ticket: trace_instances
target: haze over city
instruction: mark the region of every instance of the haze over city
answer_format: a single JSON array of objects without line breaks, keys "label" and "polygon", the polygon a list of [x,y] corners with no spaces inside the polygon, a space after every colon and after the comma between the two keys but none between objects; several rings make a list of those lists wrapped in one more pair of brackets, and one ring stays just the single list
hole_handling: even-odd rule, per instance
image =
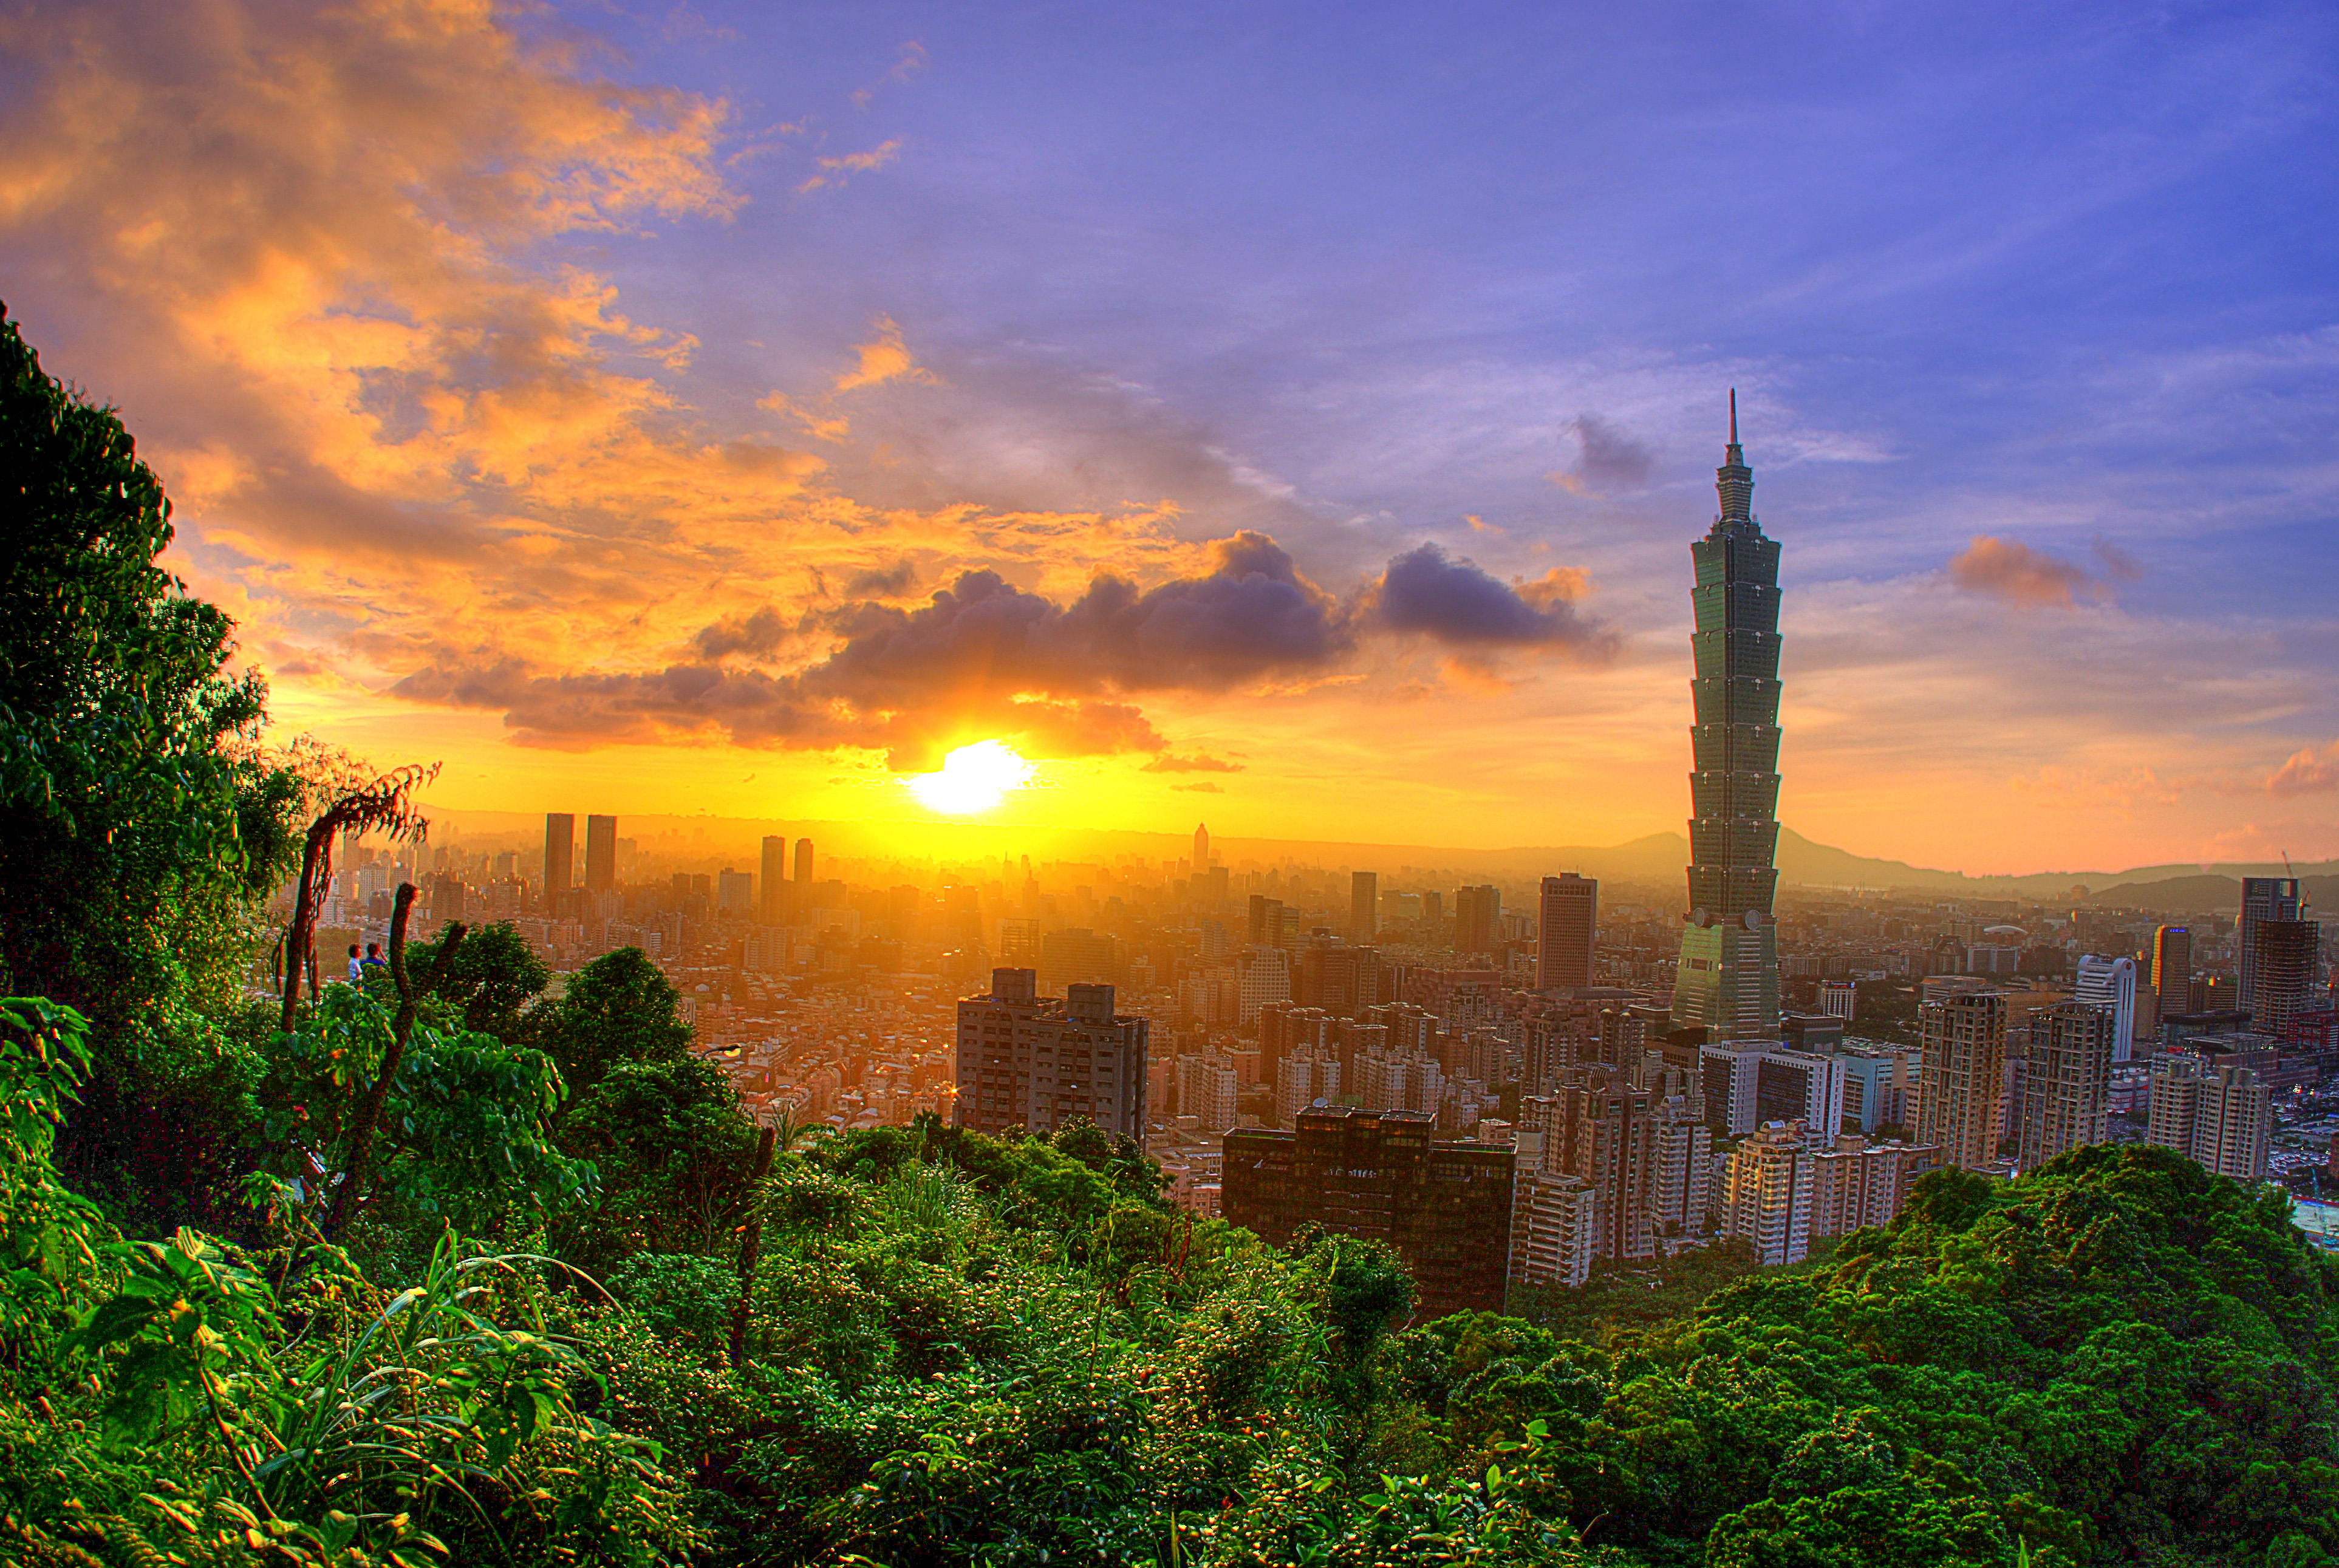
[{"label": "haze over city", "polygon": [[[0,22],[0,283],[12,318],[93,397],[122,406],[175,504],[170,567],[238,619],[242,659],[268,676],[276,734],[311,733],[380,762],[443,761],[426,803],[445,812],[599,812],[882,823],[947,857],[953,823],[1444,846],[1614,845],[1683,826],[1688,702],[1684,541],[1705,528],[1732,386],[1768,534],[1784,542],[1782,822],[1820,844],[1919,866],[1989,874],[2339,857],[2339,637],[2334,628],[2333,15],[2327,7],[1650,8],[434,6],[33,6]],[[947,785],[905,783],[987,743]]]}]

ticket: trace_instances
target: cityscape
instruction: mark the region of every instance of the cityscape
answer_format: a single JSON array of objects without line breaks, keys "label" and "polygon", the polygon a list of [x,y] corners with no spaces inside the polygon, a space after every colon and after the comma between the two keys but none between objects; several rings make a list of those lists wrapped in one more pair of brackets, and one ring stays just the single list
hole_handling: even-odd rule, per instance
[{"label": "cityscape", "polygon": [[1025,5],[453,0],[21,0],[0,10],[0,1568],[2339,1568],[2339,8],[2296,0],[2166,5]]}]

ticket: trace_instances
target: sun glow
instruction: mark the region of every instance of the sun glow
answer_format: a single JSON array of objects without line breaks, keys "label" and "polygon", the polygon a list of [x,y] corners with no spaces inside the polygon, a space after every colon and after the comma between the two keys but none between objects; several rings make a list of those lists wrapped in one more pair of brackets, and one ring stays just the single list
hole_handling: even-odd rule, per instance
[{"label": "sun glow", "polygon": [[953,815],[976,814],[996,807],[1009,792],[1026,786],[1037,770],[1001,740],[989,740],[956,749],[947,754],[940,772],[908,776],[903,782],[919,802],[933,811]]}]

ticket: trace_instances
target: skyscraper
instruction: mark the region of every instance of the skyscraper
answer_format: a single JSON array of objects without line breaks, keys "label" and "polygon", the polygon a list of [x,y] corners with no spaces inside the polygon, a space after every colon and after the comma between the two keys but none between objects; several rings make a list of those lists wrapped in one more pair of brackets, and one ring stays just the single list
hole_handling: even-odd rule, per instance
[{"label": "skyscraper", "polygon": [[574,878],[574,814],[548,813],[546,818],[544,861],[544,895],[548,908],[572,885]]},{"label": "skyscraper", "polygon": [[2239,943],[2237,990],[2242,1006],[2248,1007],[2254,991],[2259,941],[2256,927],[2266,922],[2296,922],[2301,914],[2298,883],[2295,878],[2245,877],[2242,881],[2242,901],[2237,930]]},{"label": "skyscraper", "polygon": [[810,838],[800,838],[795,842],[794,853],[794,880],[803,891],[808,892],[814,871],[814,846]]},{"label": "skyscraper", "polygon": [[1571,873],[1542,879],[1539,899],[1536,989],[1547,992],[1593,984],[1594,943],[1597,916],[1597,881]]},{"label": "skyscraper", "polygon": [[2001,994],[1969,993],[1920,1005],[1919,1025],[1922,1049],[1918,1114],[1918,1143],[1939,1145],[1943,1164],[1976,1170],[1987,1169],[1994,1159],[1998,1139],[1997,1109],[2002,1087],[2007,1036],[2006,1003]]},{"label": "skyscraper", "polygon": [[1194,835],[1193,869],[1199,874],[1209,866],[1210,862],[1210,842],[1206,823],[1198,823]]},{"label": "skyscraper", "polygon": [[2162,925],[2156,934],[2152,981],[2156,1001],[2156,1016],[2163,1019],[2193,1011],[2191,1004],[2192,968],[2192,950],[2188,927]]},{"label": "skyscraper", "polygon": [[2250,929],[2255,939],[2249,989],[2242,993],[2242,1005],[2250,1011],[2253,1030],[2279,1039],[2287,1036],[2293,1018],[2323,1005],[2314,993],[2320,928],[2317,922],[2291,919],[2257,921]]},{"label": "skyscraper", "polygon": [[2111,1064],[2115,1059],[2116,1020],[2107,1009],[2077,1001],[2031,1011],[2019,1160],[2024,1170],[2034,1169],[2069,1149],[2105,1141]]},{"label": "skyscraper", "polygon": [[587,830],[585,884],[588,892],[609,892],[617,886],[615,866],[617,819],[614,815],[587,815]]},{"label": "skyscraper", "polygon": [[1738,439],[1733,390],[1725,464],[1716,471],[1720,515],[1706,537],[1693,543],[1694,669],[1689,927],[1683,932],[1673,1006],[1674,1026],[1702,1026],[1721,1040],[1775,1035],[1779,1018],[1776,933],[1771,919],[1776,877],[1780,669],[1778,544],[1765,537],[1750,511],[1753,479]]},{"label": "skyscraper", "polygon": [[1351,912],[1349,924],[1349,941],[1363,944],[1373,941],[1377,932],[1378,895],[1377,873],[1372,872],[1354,872],[1352,876]]},{"label": "skyscraper", "polygon": [[1457,954],[1494,952],[1498,942],[1500,927],[1500,892],[1495,886],[1490,884],[1458,888],[1456,896],[1456,932],[1453,951]]},{"label": "skyscraper", "polygon": [[786,913],[786,857],[787,841],[784,835],[767,835],[762,839],[760,869],[761,876],[761,920],[767,924],[785,924]]},{"label": "skyscraper", "polygon": [[2078,959],[2073,994],[2076,1001],[2100,1008],[2112,1017],[2115,1025],[2111,1038],[2112,1060],[2129,1060],[2137,1012],[2137,978],[2134,960],[2083,955]]}]

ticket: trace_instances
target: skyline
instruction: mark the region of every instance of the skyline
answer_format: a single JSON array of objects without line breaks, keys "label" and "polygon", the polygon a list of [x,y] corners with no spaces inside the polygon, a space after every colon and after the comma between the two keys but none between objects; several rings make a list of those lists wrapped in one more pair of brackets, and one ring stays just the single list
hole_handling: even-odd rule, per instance
[{"label": "skyline", "polygon": [[[458,809],[917,820],[902,778],[956,745],[1011,738],[1040,772],[982,822],[1143,830],[1204,817],[1227,836],[1619,844],[1688,818],[1680,549],[1711,520],[1702,485],[1734,382],[1770,534],[1787,545],[1781,819],[1850,852],[1975,873],[2339,855],[2339,647],[2327,438],[2339,397],[2329,206],[2334,19],[2315,9],[1969,15],[1485,14],[1448,26],[1400,8],[1328,32],[1313,13],[962,15],[946,8],[491,15],[384,5],[328,14],[90,7],[0,24],[0,296],[53,370],[118,406],[177,502],[176,570],[239,619],[280,721],[391,762],[446,758],[433,803]],[[1004,674],[965,657],[1001,618],[1032,631]]]}]

